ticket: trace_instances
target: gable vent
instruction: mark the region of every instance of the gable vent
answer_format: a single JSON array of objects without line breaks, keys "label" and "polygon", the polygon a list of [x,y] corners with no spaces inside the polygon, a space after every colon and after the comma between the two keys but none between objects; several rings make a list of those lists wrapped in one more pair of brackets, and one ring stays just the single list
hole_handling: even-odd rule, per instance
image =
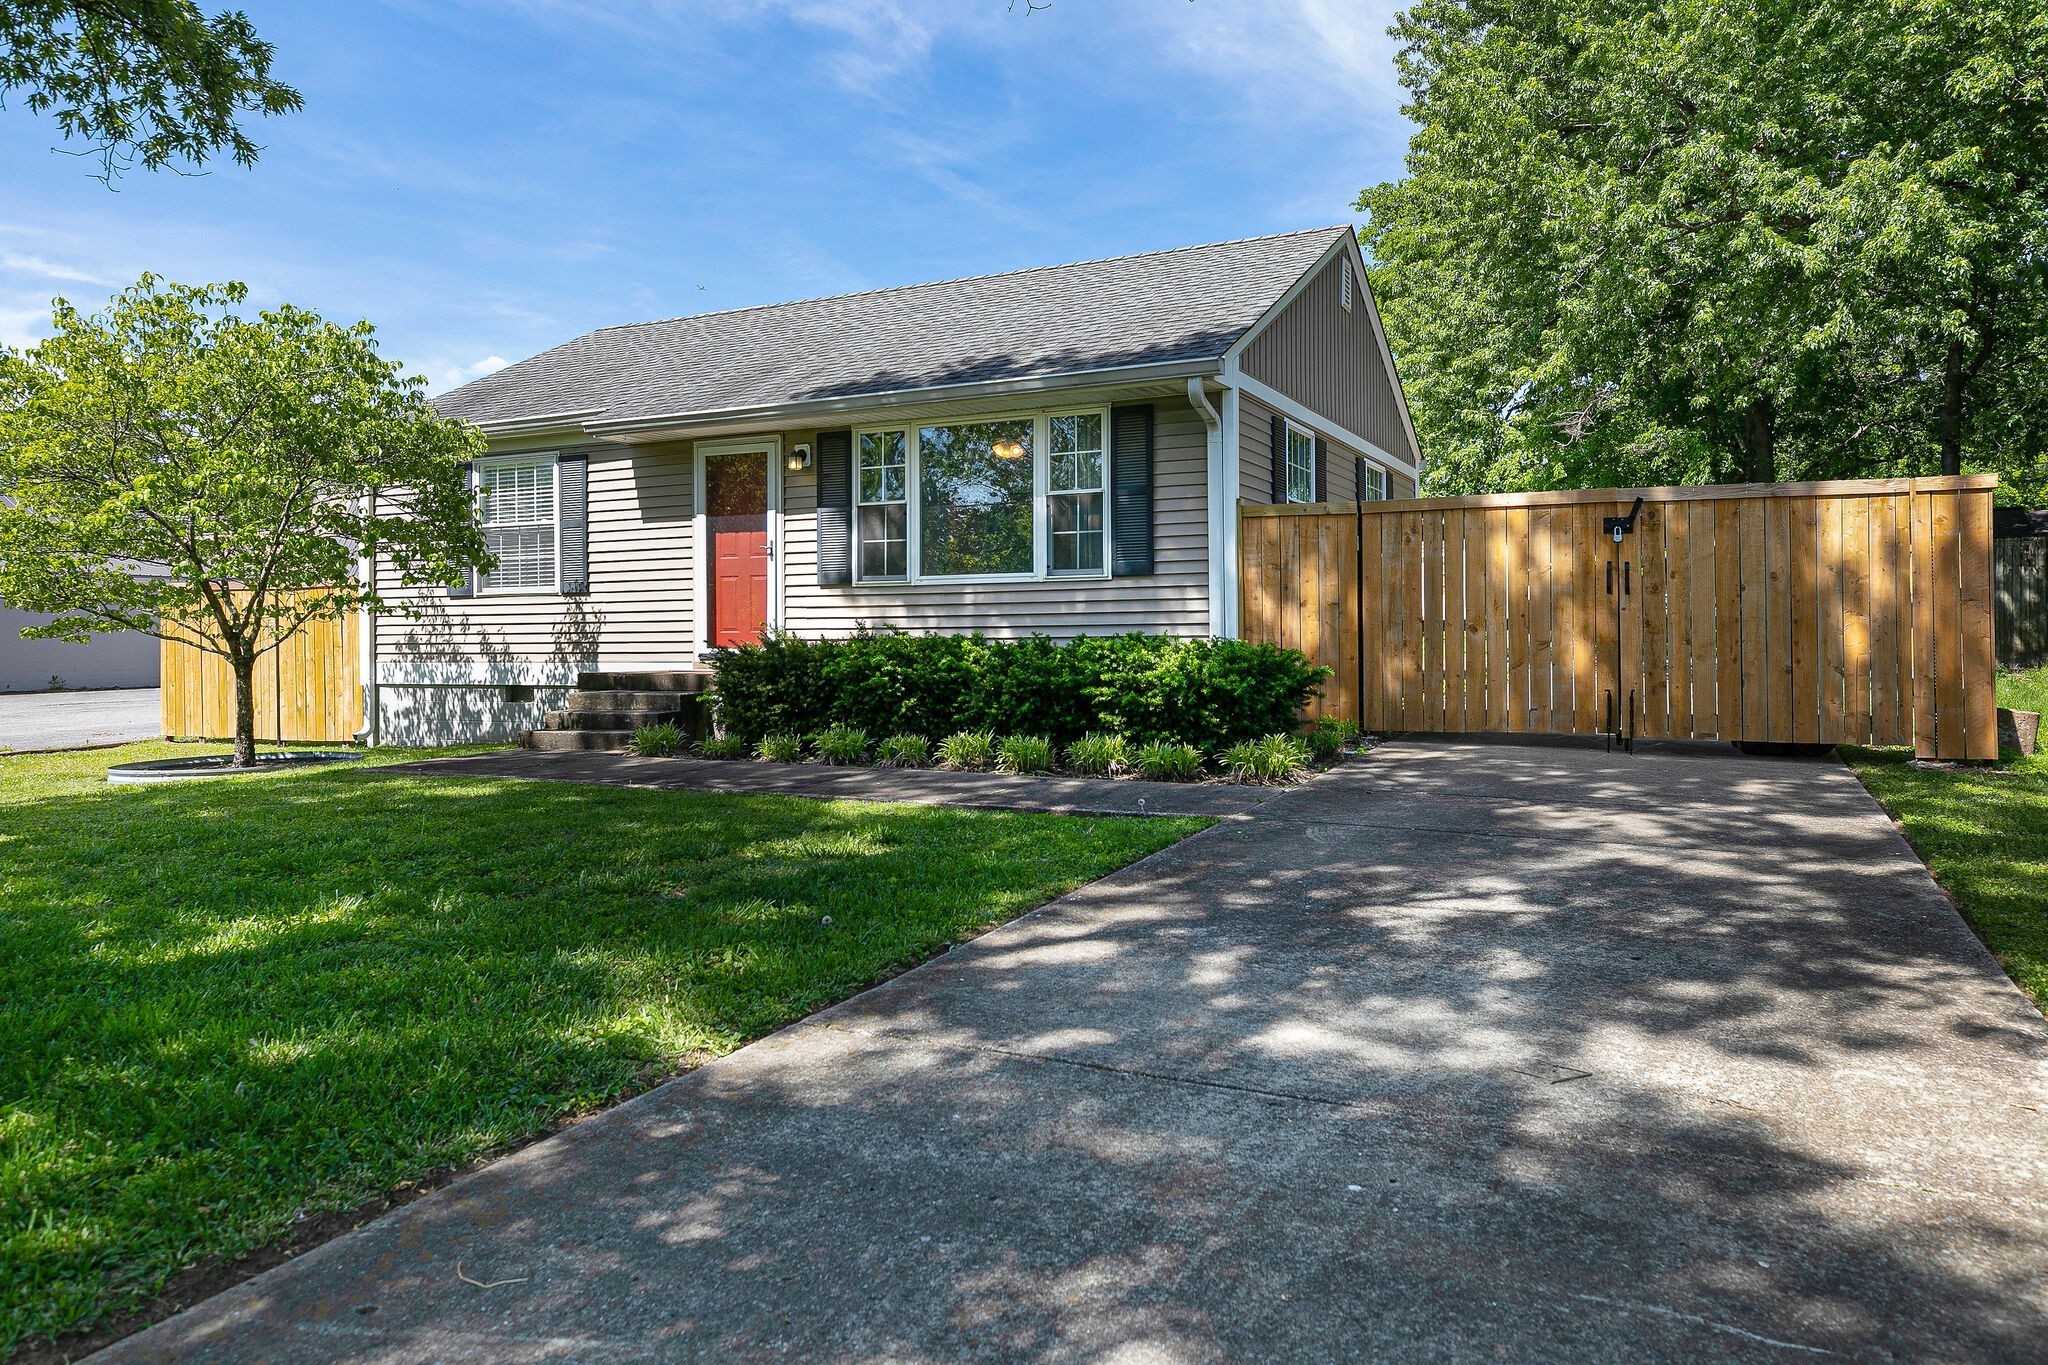
[{"label": "gable vent", "polygon": [[1340,286],[1340,302],[1343,309],[1350,312],[1353,305],[1353,272],[1350,260],[1346,258],[1341,263]]}]

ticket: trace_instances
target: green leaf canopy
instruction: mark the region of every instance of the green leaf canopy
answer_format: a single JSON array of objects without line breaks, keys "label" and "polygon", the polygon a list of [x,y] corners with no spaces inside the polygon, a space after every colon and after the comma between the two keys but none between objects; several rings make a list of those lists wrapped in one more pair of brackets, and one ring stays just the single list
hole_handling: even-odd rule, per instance
[{"label": "green leaf canopy", "polygon": [[2020,498],[2042,491],[2048,400],[2048,15],[2035,0],[1746,0],[1640,5],[1611,0],[1423,0],[1399,16],[1400,70],[1416,125],[1405,179],[1366,190],[1364,243],[1438,492],[1994,470]]}]

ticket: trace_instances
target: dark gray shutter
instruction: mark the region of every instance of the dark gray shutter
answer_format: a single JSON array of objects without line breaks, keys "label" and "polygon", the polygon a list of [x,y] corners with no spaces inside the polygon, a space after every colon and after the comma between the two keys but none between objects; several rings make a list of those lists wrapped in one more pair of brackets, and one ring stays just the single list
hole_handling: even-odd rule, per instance
[{"label": "dark gray shutter", "polygon": [[816,528],[817,582],[823,586],[849,585],[853,580],[852,499],[853,487],[851,430],[820,431],[815,442],[817,494]]},{"label": "dark gray shutter", "polygon": [[1319,504],[1327,502],[1327,444],[1323,437],[1317,436],[1313,442],[1313,497],[1315,502]]},{"label": "dark gray shutter", "polygon": [[1271,417],[1271,495],[1269,501],[1276,504],[1287,502],[1287,424],[1284,417],[1276,414]]},{"label": "dark gray shutter", "polygon": [[583,595],[589,592],[587,488],[588,457],[585,452],[561,455],[557,460],[560,588],[563,595]]},{"label": "dark gray shutter", "polygon": [[1111,572],[1114,576],[1143,575],[1154,573],[1154,513],[1153,480],[1155,411],[1151,403],[1114,407],[1111,414],[1111,511],[1112,521]]},{"label": "dark gray shutter", "polygon": [[[455,580],[448,585],[447,594],[450,598],[471,598],[475,592],[475,572],[466,568]],[[473,465],[468,462],[462,462],[458,467],[465,488],[473,490]]]}]

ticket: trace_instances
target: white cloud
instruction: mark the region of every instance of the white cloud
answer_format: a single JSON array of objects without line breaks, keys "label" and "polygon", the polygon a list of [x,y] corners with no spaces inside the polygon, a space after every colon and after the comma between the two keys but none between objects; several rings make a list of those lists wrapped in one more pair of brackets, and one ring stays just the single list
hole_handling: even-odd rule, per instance
[{"label": "white cloud", "polygon": [[1170,24],[1166,55],[1181,64],[1238,86],[1253,103],[1390,111],[1399,104],[1398,82],[1393,60],[1399,44],[1386,33],[1397,6],[1377,0],[1260,0],[1244,5],[1203,4],[1182,23]]},{"label": "white cloud", "polygon": [[115,281],[100,274],[38,256],[0,251],[0,270],[42,279],[107,286],[113,285]]},{"label": "white cloud", "polygon": [[466,365],[447,364],[429,368],[428,375],[432,392],[443,392],[506,367],[510,362],[496,355],[491,355]]},{"label": "white cloud", "polygon": [[27,348],[49,335],[50,313],[48,307],[29,307],[17,306],[10,300],[0,300],[0,346]]}]

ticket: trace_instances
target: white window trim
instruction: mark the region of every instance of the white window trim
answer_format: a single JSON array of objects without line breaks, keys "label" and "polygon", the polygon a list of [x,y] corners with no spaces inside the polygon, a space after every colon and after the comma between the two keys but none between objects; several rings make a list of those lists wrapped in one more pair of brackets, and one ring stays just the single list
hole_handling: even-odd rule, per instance
[{"label": "white window trim", "polygon": [[769,575],[768,630],[781,630],[785,617],[785,576],[782,566],[783,529],[783,469],[781,436],[699,440],[693,445],[692,536],[693,621],[692,638],[694,652],[700,656],[710,649],[713,565],[706,499],[706,456],[755,453],[767,461],[767,516]]},{"label": "white window trim", "polygon": [[542,451],[509,452],[480,458],[473,462],[471,480],[472,499],[478,510],[479,529],[489,530],[481,518],[481,473],[484,469],[505,465],[530,464],[546,460],[552,483],[553,570],[549,586],[488,587],[489,574],[478,571],[473,592],[479,597],[559,596],[561,581],[561,513],[560,460],[558,451]]},{"label": "white window trim", "polygon": [[1293,495],[1291,486],[1283,487],[1280,502],[1284,504],[1301,505],[1310,505],[1314,503],[1315,453],[1316,432],[1291,418],[1283,418],[1285,429],[1283,437],[1289,447],[1282,452],[1282,477],[1286,480],[1290,472],[1292,437],[1298,434],[1306,437],[1309,442],[1310,455],[1308,496],[1297,500]]},{"label": "white window trim", "polygon": [[[1026,410],[864,425],[852,431],[853,523],[852,554],[855,586],[890,587],[989,583],[1076,582],[1106,581],[1112,577],[1114,536],[1111,408],[1107,406],[1053,405]],[[919,436],[920,427],[988,425],[1026,420],[1033,422],[1033,570],[1022,573],[959,575],[925,575],[921,569],[921,454]],[[1103,472],[1103,568],[1098,571],[1050,571],[1050,422],[1054,416],[1092,416],[1101,417]],[[861,551],[858,508],[859,450],[862,436],[903,431],[906,449],[906,576],[867,579],[860,575]]]},{"label": "white window trim", "polygon": [[1374,499],[1366,499],[1364,486],[1354,490],[1356,501],[1367,501],[1391,500],[1391,473],[1386,466],[1370,460],[1365,460],[1361,462],[1364,469],[1378,475],[1380,488],[1380,496]]}]

